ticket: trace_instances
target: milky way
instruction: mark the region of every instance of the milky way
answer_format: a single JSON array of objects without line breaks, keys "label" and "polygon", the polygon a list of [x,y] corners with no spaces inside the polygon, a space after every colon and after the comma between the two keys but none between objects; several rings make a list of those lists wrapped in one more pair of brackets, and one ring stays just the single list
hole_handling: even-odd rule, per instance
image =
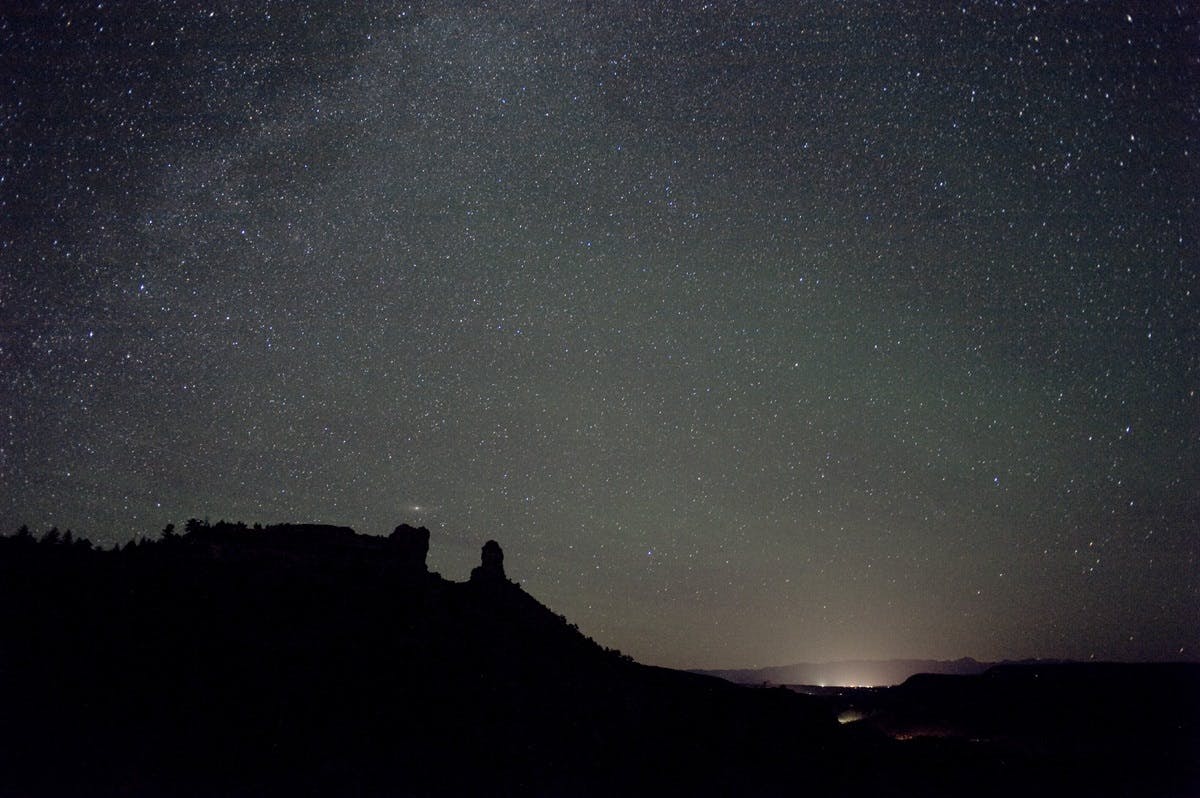
[{"label": "milky way", "polygon": [[488,537],[503,543],[510,577],[598,640],[653,663],[713,667],[872,657],[1195,658],[1200,650],[1200,366],[1199,251],[1200,27],[1193,4],[835,3],[401,3],[333,13],[322,3],[144,4],[21,3],[0,15],[0,532],[60,525],[106,545],[192,518],[330,522],[381,535],[402,521],[431,527],[430,568],[463,580]]}]

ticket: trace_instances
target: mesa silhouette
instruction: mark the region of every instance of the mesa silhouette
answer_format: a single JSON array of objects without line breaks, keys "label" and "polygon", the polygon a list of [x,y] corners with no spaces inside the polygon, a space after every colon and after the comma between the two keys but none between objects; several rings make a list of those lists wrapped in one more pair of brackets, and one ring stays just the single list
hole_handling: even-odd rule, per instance
[{"label": "mesa silhouette", "polygon": [[181,535],[169,527],[157,542],[141,541],[110,552],[54,531],[40,544],[26,531],[0,541],[0,644],[3,648],[0,790],[37,795],[488,794],[555,795],[765,792],[785,784],[796,751],[807,750],[835,724],[826,708],[801,696],[756,694],[723,681],[641,665],[594,642],[505,577],[501,546],[489,540],[469,581],[456,584],[426,570],[429,530],[402,525],[385,539],[334,526],[210,524],[192,520]]},{"label": "mesa silhouette", "polygon": [[[55,529],[38,540],[26,530],[0,541],[0,796],[521,795],[1119,795],[1135,784],[1140,795],[1184,795],[1196,785],[1196,724],[1181,722],[1151,739],[1168,753],[1148,758],[1140,743],[1103,725],[1104,711],[1087,712],[1088,736],[1054,714],[1055,690],[1037,692],[1033,724],[1049,723],[1054,737],[1015,746],[1022,717],[996,715],[1022,693],[1021,679],[984,680],[964,693],[959,682],[921,681],[876,702],[872,722],[838,724],[847,699],[741,686],[713,677],[647,666],[594,642],[508,579],[501,545],[488,540],[468,582],[455,583],[427,570],[430,531],[401,524],[389,537],[363,536],[346,527],[294,524],[259,527],[191,520],[181,535],[169,526],[159,538],[105,551]],[[944,735],[900,742],[893,731],[935,722],[967,728],[1003,722],[1004,737],[980,742]],[[1123,682],[1108,679],[1063,686],[1071,707],[1083,707]],[[1180,674],[1170,689],[1195,688],[1195,670]],[[1137,700],[1160,704],[1164,696],[1148,691]],[[1132,723],[1128,701],[1114,718]],[[1159,711],[1158,720],[1190,716]]]}]

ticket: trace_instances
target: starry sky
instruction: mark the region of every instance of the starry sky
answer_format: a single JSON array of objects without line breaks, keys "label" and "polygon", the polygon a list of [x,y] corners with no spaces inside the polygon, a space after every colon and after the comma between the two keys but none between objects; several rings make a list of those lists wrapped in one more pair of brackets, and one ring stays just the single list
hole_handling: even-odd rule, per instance
[{"label": "starry sky", "polygon": [[622,2],[138,3],[8,3],[0,14],[0,532],[59,525],[107,546],[187,519],[332,522],[383,535],[402,521],[431,527],[430,569],[464,580],[488,537],[503,543],[509,576],[599,641],[657,665],[723,667],[894,657],[1194,659],[1200,654],[1200,217],[1200,18],[1194,2]]}]

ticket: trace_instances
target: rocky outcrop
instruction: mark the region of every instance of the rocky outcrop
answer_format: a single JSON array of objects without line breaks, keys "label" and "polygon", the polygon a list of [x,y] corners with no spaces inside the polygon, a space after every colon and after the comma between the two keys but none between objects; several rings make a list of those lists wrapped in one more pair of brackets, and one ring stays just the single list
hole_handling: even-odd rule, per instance
[{"label": "rocky outcrop", "polygon": [[483,545],[481,553],[481,565],[473,569],[470,577],[472,582],[502,582],[507,581],[503,566],[504,554],[499,544],[494,540],[489,540]]},{"label": "rocky outcrop", "polygon": [[428,553],[430,533],[426,527],[415,528],[407,524],[401,524],[394,529],[388,539],[394,554],[400,565],[406,569],[427,571],[426,558]]}]

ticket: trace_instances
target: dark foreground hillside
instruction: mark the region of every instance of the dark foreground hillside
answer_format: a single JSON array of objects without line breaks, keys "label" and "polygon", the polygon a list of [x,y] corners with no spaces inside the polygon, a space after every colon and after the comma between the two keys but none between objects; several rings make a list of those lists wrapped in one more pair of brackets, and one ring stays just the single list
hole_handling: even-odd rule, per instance
[{"label": "dark foreground hillside", "polygon": [[1194,758],[1177,744],[1194,740],[1195,726],[1165,735],[1174,747],[1147,766],[1133,757],[1097,762],[1043,750],[948,739],[896,742],[885,729],[837,724],[835,706],[791,691],[746,689],[714,678],[643,666],[596,644],[504,577],[501,548],[489,541],[469,582],[453,583],[426,571],[427,530],[402,526],[389,538],[362,536],[347,528],[293,525],[250,530],[240,525],[190,523],[187,533],[109,553],[69,539],[0,538],[0,796],[501,795],[923,795],[1090,794],[1187,795],[1194,789]]}]

